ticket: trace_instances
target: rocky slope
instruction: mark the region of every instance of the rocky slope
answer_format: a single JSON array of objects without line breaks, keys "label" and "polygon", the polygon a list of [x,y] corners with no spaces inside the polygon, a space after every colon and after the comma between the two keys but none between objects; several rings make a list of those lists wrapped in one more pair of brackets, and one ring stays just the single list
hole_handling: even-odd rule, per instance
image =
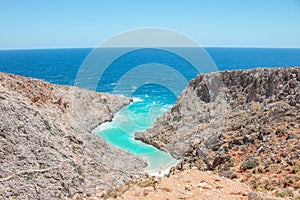
[{"label": "rocky slope", "polygon": [[67,197],[85,196],[95,192],[117,187],[137,174],[145,165],[143,160],[111,146],[94,135],[90,134],[91,130],[101,123],[112,119],[112,114],[131,101],[123,96],[115,96],[72,87],[55,85],[39,80],[1,73],[0,74],[0,182],[0,199],[60,199]]},{"label": "rocky slope", "polygon": [[[122,194],[114,198],[107,198],[110,199],[116,199],[155,200],[167,200],[165,199],[176,200],[180,199],[189,200],[197,200],[201,199],[210,200],[244,200],[278,200],[282,198],[277,198],[271,195],[253,191],[249,185],[235,181],[213,174],[210,172],[202,172],[196,169],[189,170],[186,170],[171,176],[168,178],[153,178],[147,181],[139,182],[132,186]],[[97,199],[101,199],[96,195],[87,200]],[[120,191],[121,187],[116,190]]]},{"label": "rocky slope", "polygon": [[250,183],[252,187],[260,191],[272,191],[279,197],[299,196],[300,180],[300,142],[300,67],[291,67],[290,68],[256,69],[245,71],[228,71],[198,75],[196,79],[192,80],[172,108],[167,112],[149,129],[145,132],[136,134],[136,138],[169,152],[176,158],[183,160],[173,171],[182,170],[193,167],[203,170],[212,170],[217,173],[232,179],[237,178],[242,181]]}]

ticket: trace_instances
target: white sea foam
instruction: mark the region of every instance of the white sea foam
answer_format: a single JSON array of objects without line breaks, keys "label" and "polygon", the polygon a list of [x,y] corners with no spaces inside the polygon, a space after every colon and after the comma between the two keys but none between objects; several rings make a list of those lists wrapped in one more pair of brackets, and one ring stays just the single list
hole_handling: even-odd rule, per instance
[{"label": "white sea foam", "polygon": [[176,160],[168,164],[162,166],[157,169],[147,170],[147,167],[146,169],[146,173],[150,175],[151,176],[162,177],[166,175],[170,172],[170,170],[173,166],[177,166],[175,165],[180,161]]},{"label": "white sea foam", "polygon": [[105,122],[101,124],[93,130],[92,129],[92,133],[98,133],[102,131],[111,127],[111,122]]},{"label": "white sea foam", "polygon": [[169,110],[173,105],[171,104],[165,104],[167,105],[163,105],[161,109],[165,112]]},{"label": "white sea foam", "polygon": [[142,102],[143,100],[143,99],[136,97],[131,98],[133,99],[133,102]]}]

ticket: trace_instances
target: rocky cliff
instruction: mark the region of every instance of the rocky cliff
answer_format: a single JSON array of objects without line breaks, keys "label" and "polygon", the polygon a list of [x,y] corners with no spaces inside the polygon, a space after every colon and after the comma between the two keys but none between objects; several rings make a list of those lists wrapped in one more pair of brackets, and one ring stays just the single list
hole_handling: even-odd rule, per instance
[{"label": "rocky cliff", "polygon": [[0,199],[61,199],[65,197],[72,197],[88,195],[96,191],[106,190],[119,185],[136,175],[145,165],[144,161],[128,153],[111,146],[94,135],[90,134],[91,130],[101,123],[112,119],[112,114],[131,101],[124,97],[98,93],[73,87],[55,85],[39,80],[1,73],[0,74],[0,182]]},{"label": "rocky cliff", "polygon": [[291,67],[289,68],[257,69],[246,71],[228,71],[199,75],[193,80],[189,84],[172,108],[161,117],[157,121],[152,127],[145,132],[135,134],[136,138],[169,152],[176,158],[183,160],[173,171],[194,167],[204,170],[211,170],[229,178],[238,178],[242,181],[247,181],[256,189],[262,191],[272,191],[278,196],[283,197],[297,195],[300,187],[300,111],[300,67]]}]

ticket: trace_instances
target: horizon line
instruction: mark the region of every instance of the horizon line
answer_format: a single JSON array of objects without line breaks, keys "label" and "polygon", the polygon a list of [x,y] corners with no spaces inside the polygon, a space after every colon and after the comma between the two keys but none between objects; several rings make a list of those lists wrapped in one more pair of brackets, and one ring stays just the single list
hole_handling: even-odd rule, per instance
[{"label": "horizon line", "polygon": [[[206,46],[199,46],[199,48],[252,48],[271,49],[300,49],[300,47],[296,47],[280,46],[224,46],[212,45],[208,45]],[[46,50],[65,49],[94,49],[98,47],[84,46],[82,47],[39,47],[21,48],[0,48],[0,51],[19,50]],[[130,47],[112,47],[113,48],[132,48]],[[188,47],[171,47],[174,48],[190,48]],[[139,47],[142,48],[148,48],[146,47]],[[106,47],[106,48],[110,48],[110,47]],[[150,48],[154,48],[156,47],[152,47]],[[135,48],[134,46],[133,48]],[[158,46],[157,48],[159,48]]]}]

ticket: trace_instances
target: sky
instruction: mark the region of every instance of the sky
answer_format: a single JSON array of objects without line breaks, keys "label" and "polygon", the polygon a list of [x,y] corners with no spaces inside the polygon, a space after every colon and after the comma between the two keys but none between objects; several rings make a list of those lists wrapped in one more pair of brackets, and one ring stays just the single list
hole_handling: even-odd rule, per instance
[{"label": "sky", "polygon": [[300,0],[187,0],[183,1],[175,0],[89,0],[82,1],[76,0],[0,0],[0,49],[56,48],[65,48],[94,47],[114,35],[127,30],[146,27],[156,27],[174,30],[189,36],[202,46],[245,47],[283,47],[300,48]]}]

